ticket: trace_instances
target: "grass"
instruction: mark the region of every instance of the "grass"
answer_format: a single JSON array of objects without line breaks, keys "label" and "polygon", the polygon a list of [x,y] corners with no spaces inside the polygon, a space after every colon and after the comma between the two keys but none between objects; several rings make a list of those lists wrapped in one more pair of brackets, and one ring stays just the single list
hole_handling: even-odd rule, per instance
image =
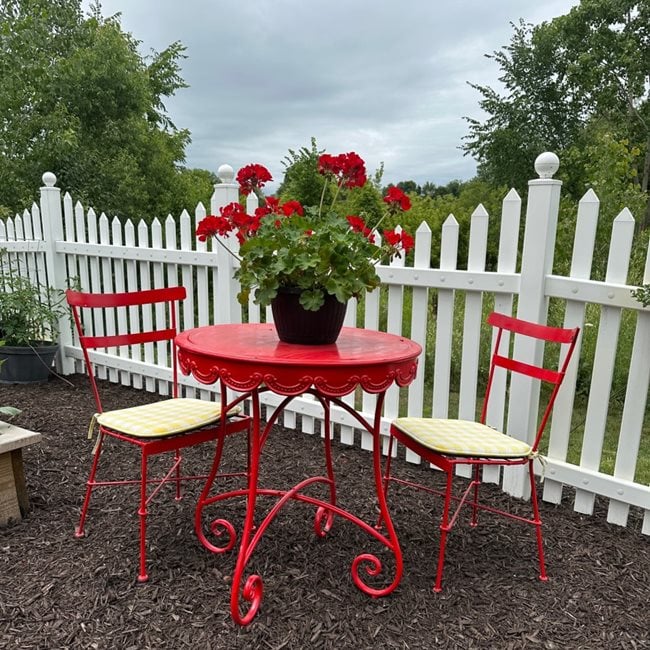
[{"label": "grass", "polygon": [[[610,406],[607,418],[599,471],[613,476],[616,459],[620,433],[622,413],[622,407],[614,402]],[[573,420],[575,424],[570,436],[567,461],[579,465],[582,451],[587,408],[586,401],[583,399],[575,402]],[[641,484],[650,485],[650,414],[647,408],[641,434],[634,481]]]}]

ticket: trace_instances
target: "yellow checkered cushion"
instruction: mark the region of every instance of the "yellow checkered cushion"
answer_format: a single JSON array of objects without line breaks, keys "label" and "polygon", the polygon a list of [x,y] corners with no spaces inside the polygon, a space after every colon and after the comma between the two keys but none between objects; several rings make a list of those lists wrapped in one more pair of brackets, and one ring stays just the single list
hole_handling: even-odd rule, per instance
[{"label": "yellow checkered cushion", "polygon": [[394,420],[393,425],[398,429],[424,446],[436,452],[449,455],[501,458],[524,457],[529,455],[532,451],[530,445],[477,422],[462,420],[406,417]]},{"label": "yellow checkered cushion", "polygon": [[[198,428],[215,422],[220,418],[221,410],[219,403],[187,398],[175,398],[149,404],[128,408],[104,412],[96,416],[96,421],[103,426],[112,430],[139,437],[156,437],[174,434]],[[229,416],[240,411],[239,406],[229,412]]]}]

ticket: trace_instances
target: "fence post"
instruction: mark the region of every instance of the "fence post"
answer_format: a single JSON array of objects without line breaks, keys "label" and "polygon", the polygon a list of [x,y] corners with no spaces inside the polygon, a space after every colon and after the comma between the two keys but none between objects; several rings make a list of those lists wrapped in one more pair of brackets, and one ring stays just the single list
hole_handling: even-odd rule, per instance
[{"label": "fence post", "polygon": [[[547,300],[545,290],[546,277],[552,272],[560,198],[561,181],[551,178],[559,166],[559,158],[553,153],[547,152],[539,155],[535,161],[535,169],[540,178],[529,181],[517,314],[519,318],[545,324],[547,316]],[[536,430],[540,384],[528,377],[514,376],[510,391],[507,427],[508,434],[531,443]],[[503,490],[514,496],[528,498],[530,489],[524,467],[505,468],[503,480]],[[539,363],[544,350],[541,344],[526,337],[516,336],[514,346],[514,353],[517,358],[530,363]]]},{"label": "fence post", "polygon": [[[51,172],[45,172],[42,177],[44,185],[40,189],[40,206],[43,231],[43,242],[45,250],[46,273],[49,285],[56,290],[65,290],[68,286],[68,281],[64,255],[58,255],[56,251],[56,242],[63,240],[63,221],[60,188],[54,186],[57,180],[55,175]],[[72,374],[75,369],[73,359],[65,356],[64,346],[72,344],[72,336],[69,315],[66,309],[65,315],[59,319],[59,349],[56,359],[56,369],[62,374]]]},{"label": "fence post", "polygon": [[[241,309],[237,300],[236,295],[238,290],[232,277],[234,269],[234,259],[221,245],[216,246],[217,272],[216,293],[215,298],[217,305],[215,319],[216,323],[222,323],[241,322]],[[210,204],[211,214],[218,214],[220,208],[239,200],[239,184],[233,183],[234,171],[230,165],[224,164],[218,168],[217,175],[221,182],[214,185],[214,190]],[[232,251],[237,248],[235,237],[231,236],[226,243]]]}]

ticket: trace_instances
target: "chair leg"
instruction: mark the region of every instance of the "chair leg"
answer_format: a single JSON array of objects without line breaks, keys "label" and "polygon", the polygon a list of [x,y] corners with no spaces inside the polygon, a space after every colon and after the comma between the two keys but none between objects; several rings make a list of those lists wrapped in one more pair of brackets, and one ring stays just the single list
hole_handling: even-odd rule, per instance
[{"label": "chair leg", "polygon": [[181,460],[182,458],[181,454],[180,449],[176,449],[174,456],[174,461],[176,465],[175,492],[175,498],[178,502],[182,497],[181,490]]},{"label": "chair leg", "polygon": [[453,468],[446,470],[447,474],[447,478],[445,496],[443,511],[440,527],[441,534],[440,539],[439,554],[435,585],[433,591],[437,593],[442,592],[442,583],[443,571],[446,547],[447,535],[451,528],[449,524],[449,514],[452,497],[453,477]]},{"label": "chair leg", "polygon": [[138,582],[145,582],[149,579],[146,570],[146,528],[147,506],[147,456],[143,449],[141,459],[141,483],[140,506],[138,512],[140,523],[140,564],[139,569]]},{"label": "chair leg", "polygon": [[536,535],[540,570],[539,579],[546,582],[548,579],[546,572],[543,546],[542,531],[541,529],[542,525],[537,497],[537,492],[533,466],[533,461],[532,458],[529,462],[529,473],[531,489],[531,498],[534,518],[533,522],[535,526]]},{"label": "chair leg", "polygon": [[474,485],[473,493],[473,497],[472,516],[470,525],[475,528],[478,524],[478,503],[479,489],[481,481],[480,474],[480,466],[475,464],[474,469],[473,487]]},{"label": "chair leg", "polygon": [[80,538],[85,536],[85,530],[84,528],[92,491],[95,486],[95,478],[101,453],[104,436],[103,432],[100,431],[99,436],[94,454],[90,473],[86,485],[86,491],[80,515],[79,523],[75,531],[75,537]]}]

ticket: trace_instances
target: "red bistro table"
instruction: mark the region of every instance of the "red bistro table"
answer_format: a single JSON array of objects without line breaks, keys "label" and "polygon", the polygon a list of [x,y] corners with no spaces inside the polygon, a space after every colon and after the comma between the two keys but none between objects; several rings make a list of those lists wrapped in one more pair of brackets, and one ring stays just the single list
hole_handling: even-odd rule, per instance
[{"label": "red bistro table", "polygon": [[[205,547],[214,552],[223,553],[234,548],[236,536],[234,526],[226,519],[214,519],[210,527],[217,538],[225,534],[226,542],[218,547],[206,538],[202,525],[202,511],[205,506],[235,496],[247,496],[247,509],[231,589],[231,615],[238,624],[247,624],[253,619],[261,604],[263,585],[260,575],[249,575],[242,587],[246,565],[265,530],[288,500],[295,499],[316,506],[314,525],[315,533],[322,538],[330,530],[335,514],[354,522],[389,549],[395,557],[395,576],[387,587],[378,589],[365,584],[359,574],[360,564],[371,577],[380,574],[383,566],[374,554],[364,553],[353,559],[351,570],[353,582],[365,593],[377,597],[391,593],[399,583],[403,572],[402,555],[383,492],[380,434],[381,412],[386,391],[393,383],[403,387],[413,381],[421,348],[417,343],[403,337],[371,330],[344,327],[336,343],[330,345],[308,346],[280,342],[272,324],[228,324],[195,328],[179,334],[176,339],[181,370],[205,384],[219,383],[224,407],[229,408],[246,399],[251,399],[252,428],[250,433],[247,488],[209,496],[221,457],[224,439],[219,440],[212,470],[197,504],[195,524],[197,534]],[[294,397],[305,393],[313,394],[324,408],[324,441],[327,476],[315,476],[304,480],[288,490],[269,489],[258,486],[260,454],[273,425],[282,411]],[[380,529],[336,505],[336,489],[331,454],[330,425],[330,406],[332,402],[346,410],[373,436],[373,463],[376,494],[384,526]],[[358,387],[377,396],[374,418],[370,422],[340,398]],[[285,396],[262,428],[260,410],[260,392],[269,391]],[[256,498],[261,495],[277,497],[276,502],[259,524],[254,521]],[[315,483],[326,484],[329,492],[329,502],[306,494],[303,490]],[[226,387],[239,392],[239,396],[226,406]],[[242,615],[239,594],[250,606]]]}]

